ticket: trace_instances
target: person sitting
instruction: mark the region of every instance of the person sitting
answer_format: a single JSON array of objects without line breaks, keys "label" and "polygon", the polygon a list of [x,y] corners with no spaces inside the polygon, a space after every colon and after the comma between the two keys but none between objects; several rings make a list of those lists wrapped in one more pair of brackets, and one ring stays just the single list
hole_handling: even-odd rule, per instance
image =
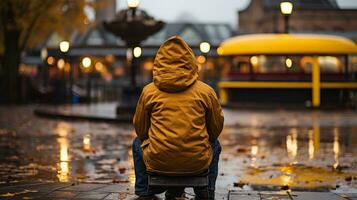
[{"label": "person sitting", "polygon": [[138,101],[133,121],[137,136],[132,144],[135,175],[135,194],[141,197],[151,197],[156,194],[166,191],[165,195],[168,199],[180,196],[184,193],[184,188],[174,189],[161,188],[156,190],[149,190],[148,183],[148,172],[169,176],[185,176],[201,174],[208,170],[208,189],[194,188],[196,198],[214,199],[215,184],[218,173],[218,164],[221,147],[218,139],[223,127],[224,118],[222,110],[214,90],[206,84],[198,80],[199,70],[195,56],[192,50],[180,36],[174,36],[163,43],[156,54],[153,69],[153,82],[145,86]]}]

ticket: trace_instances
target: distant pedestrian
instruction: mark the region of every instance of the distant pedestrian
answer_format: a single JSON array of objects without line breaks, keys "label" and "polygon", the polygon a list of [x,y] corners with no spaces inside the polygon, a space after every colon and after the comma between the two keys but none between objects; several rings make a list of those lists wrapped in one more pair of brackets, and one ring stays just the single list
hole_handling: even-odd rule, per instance
[{"label": "distant pedestrian", "polygon": [[[166,188],[156,191],[149,191],[147,171],[168,176],[195,175],[205,172],[209,169],[209,182],[208,191],[194,188],[197,198],[214,199],[215,184],[218,172],[218,164],[221,147],[217,139],[223,129],[224,116],[215,93],[211,87],[197,79],[199,72],[196,59],[191,49],[181,37],[174,36],[163,43],[156,55],[153,70],[153,82],[144,87],[137,105],[133,121],[137,136],[133,143],[133,153],[136,179],[135,186],[135,193],[141,197],[150,197],[158,193],[164,192]],[[183,195],[184,188],[174,190],[168,189],[165,195],[167,199]]]}]

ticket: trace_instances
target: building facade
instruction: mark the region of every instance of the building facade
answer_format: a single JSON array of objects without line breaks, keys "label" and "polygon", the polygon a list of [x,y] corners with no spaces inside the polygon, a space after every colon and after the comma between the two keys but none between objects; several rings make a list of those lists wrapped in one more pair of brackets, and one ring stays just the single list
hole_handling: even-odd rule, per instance
[{"label": "building facade", "polygon": [[[357,9],[341,9],[338,5],[335,0],[293,0],[294,8],[289,20],[290,28],[289,27],[290,32],[312,32],[333,34],[346,36],[357,41]],[[280,11],[280,2],[283,0],[251,0],[250,4],[243,10],[238,12],[239,18],[239,32],[243,34],[248,33],[276,33],[283,32],[284,28],[284,18]]]}]

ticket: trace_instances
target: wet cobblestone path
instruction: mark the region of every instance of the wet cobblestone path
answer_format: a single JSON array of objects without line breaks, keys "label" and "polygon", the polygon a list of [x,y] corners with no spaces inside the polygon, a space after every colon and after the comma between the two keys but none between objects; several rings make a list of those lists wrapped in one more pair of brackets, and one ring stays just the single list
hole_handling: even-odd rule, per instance
[{"label": "wet cobblestone path", "polygon": [[[355,198],[353,194],[357,193],[357,113],[350,111],[333,112],[313,111],[287,111],[279,110],[271,111],[233,110],[225,109],[225,127],[220,139],[223,149],[220,162],[220,171],[217,183],[217,190],[223,198],[228,198],[228,190],[232,199],[237,199],[241,196],[248,195],[250,199],[273,199],[272,194],[264,193],[247,194],[243,192],[255,190],[260,191],[285,189],[293,193],[299,190],[334,192],[337,198],[343,198],[346,194],[351,199]],[[6,193],[14,194],[21,199],[25,193],[43,190],[25,186],[9,188],[9,183],[17,181],[27,181],[29,185],[37,183],[39,188],[43,182],[51,182],[54,188],[39,193],[43,196],[58,190],[58,195],[69,195],[68,199],[83,198],[79,193],[89,193],[85,195],[97,195],[97,189],[67,191],[77,185],[87,184],[105,188],[111,186],[113,190],[106,192],[98,192],[104,196],[93,197],[93,199],[108,199],[112,195],[113,199],[134,197],[132,193],[134,180],[131,152],[131,143],[135,135],[133,128],[130,124],[110,123],[82,121],[68,121],[40,118],[33,115],[33,106],[15,106],[13,107],[0,107],[0,182],[5,185],[0,186],[0,196],[6,198]],[[277,199],[294,198],[286,192]],[[130,196],[123,197],[121,190],[130,188],[123,193]]]}]

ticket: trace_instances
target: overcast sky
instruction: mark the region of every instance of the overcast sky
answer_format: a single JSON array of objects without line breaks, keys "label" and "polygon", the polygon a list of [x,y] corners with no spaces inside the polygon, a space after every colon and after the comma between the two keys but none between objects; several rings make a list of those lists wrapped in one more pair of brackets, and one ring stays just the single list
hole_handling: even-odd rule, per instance
[{"label": "overcast sky", "polygon": [[[250,0],[141,0],[139,8],[145,9],[148,13],[158,19],[161,19],[168,22],[181,21],[204,22],[213,22],[228,23],[235,27],[237,22],[237,11],[246,8]],[[337,0],[341,8],[357,8],[357,0]],[[117,0],[118,9],[122,9],[127,7],[126,0]]]}]

